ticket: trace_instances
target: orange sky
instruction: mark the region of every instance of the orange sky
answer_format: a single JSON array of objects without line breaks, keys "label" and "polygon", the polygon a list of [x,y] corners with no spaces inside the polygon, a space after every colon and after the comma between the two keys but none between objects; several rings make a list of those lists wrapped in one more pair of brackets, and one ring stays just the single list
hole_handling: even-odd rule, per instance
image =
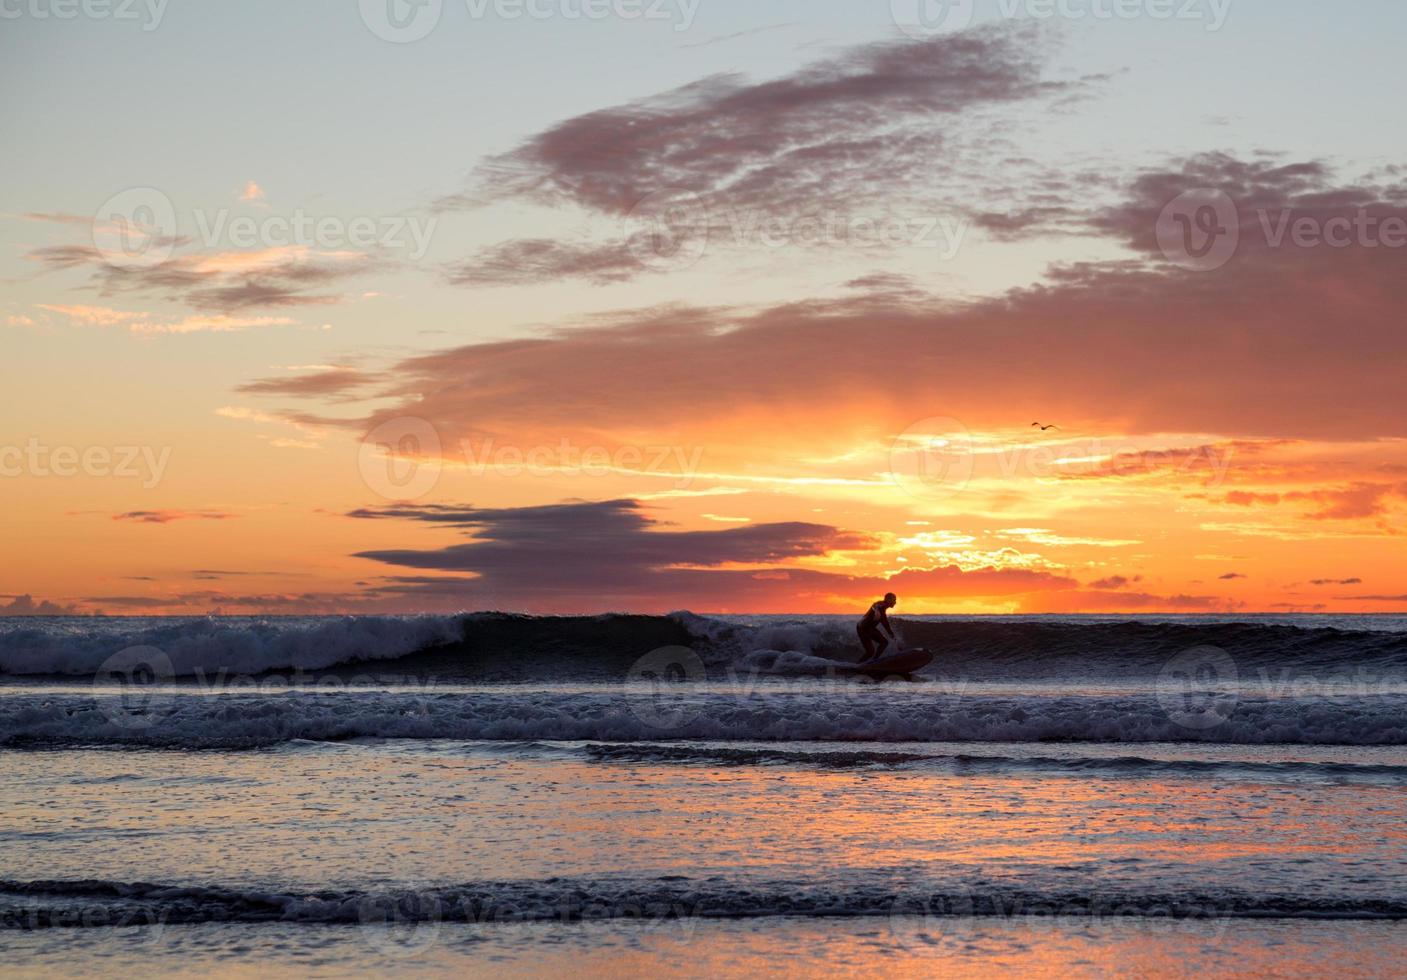
[{"label": "orange sky", "polygon": [[[1084,164],[1080,149],[1034,136],[1026,156],[1001,141],[1016,125],[1041,135],[1053,108],[1077,118],[1109,80],[1053,71],[1048,35],[1006,25],[922,40],[889,38],[838,48],[762,80],[733,75],[610,101],[529,126],[470,168],[446,163],[440,186],[367,227],[436,231],[416,259],[354,236],[355,205],[309,244],[275,241],[267,221],[320,199],[308,186],[283,191],[246,161],[194,207],[150,186],[112,210],[49,196],[4,214],[11,289],[0,311],[4,355],[0,607],[11,612],[276,613],[446,610],[788,612],[856,610],[891,589],[905,612],[1357,612],[1407,609],[1407,426],[1403,424],[1407,289],[1394,223],[1407,230],[1407,185],[1399,169],[1194,145]],[[1236,239],[1230,253],[1178,247],[1209,216]],[[248,217],[252,241],[211,240],[210,213]]]}]

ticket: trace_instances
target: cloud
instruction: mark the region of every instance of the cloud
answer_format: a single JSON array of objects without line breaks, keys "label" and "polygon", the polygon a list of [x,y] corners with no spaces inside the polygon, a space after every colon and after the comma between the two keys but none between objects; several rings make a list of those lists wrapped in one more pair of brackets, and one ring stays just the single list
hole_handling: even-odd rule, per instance
[{"label": "cloud", "polygon": [[1223,502],[1236,506],[1251,506],[1259,504],[1274,505],[1280,503],[1282,498],[1280,494],[1274,493],[1260,493],[1244,491],[1233,491],[1226,494]]},{"label": "cloud", "polygon": [[291,377],[269,378],[240,385],[236,390],[242,393],[304,397],[318,397],[340,395],[359,390],[373,383],[377,379],[355,368],[343,366],[332,366],[312,373]]},{"label": "cloud", "polygon": [[980,212],[974,216],[974,224],[998,240],[1007,241],[1023,239],[1034,235],[1068,231],[1070,224],[1079,221],[1084,215],[1078,208],[1065,205],[1047,205],[1049,206],[1030,207],[1010,212]]},{"label": "cloud", "polygon": [[1362,584],[1363,579],[1356,577],[1343,579],[1315,579],[1311,581],[1311,585],[1320,586],[1332,585],[1343,586]]},{"label": "cloud", "polygon": [[396,606],[386,606],[374,589],[363,593],[237,593],[213,590],[191,590],[144,596],[118,595],[84,597],[82,603],[89,608],[108,608],[166,614],[231,614],[236,611],[251,615],[328,615],[395,611]]},{"label": "cloud", "polygon": [[1309,520],[1356,520],[1383,516],[1390,511],[1394,498],[1407,498],[1407,486],[1360,481],[1347,486],[1273,493],[1234,491],[1227,493],[1223,499],[1225,503],[1236,506],[1274,506],[1286,503],[1308,503],[1316,507],[1302,515]]},{"label": "cloud", "polygon": [[714,76],[661,95],[571,118],[538,134],[488,167],[499,193],[568,201],[607,214],[625,214],[649,195],[704,197],[725,194],[736,207],[874,193],[877,174],[903,181],[942,143],[942,126],[975,106],[1017,102],[1070,91],[1072,83],[1047,82],[1040,77],[1045,57],[1039,31],[1026,29],[978,30],[920,41],[861,45],[772,81],[753,83],[737,75]]},{"label": "cloud", "polygon": [[26,220],[38,222],[45,222],[76,226],[91,226],[93,222],[93,217],[59,212],[30,212],[21,216]]},{"label": "cloud", "polygon": [[990,568],[965,570],[955,566],[905,570],[886,576],[857,576],[795,566],[794,562],[852,551],[872,551],[880,545],[876,537],[820,524],[797,523],[753,524],[706,531],[678,531],[648,515],[637,500],[619,500],[504,509],[484,509],[429,505],[356,510],[348,515],[363,520],[395,520],[440,525],[472,534],[471,540],[431,550],[381,550],[362,552],[357,557],[403,568],[472,577],[394,575],[381,590],[423,603],[443,601],[460,604],[508,603],[516,609],[531,604],[537,611],[689,608],[718,611],[729,606],[757,611],[784,611],[837,605],[847,609],[861,596],[893,590],[914,598],[1008,596],[1075,587],[1075,581],[1044,571]]},{"label": "cloud", "polygon": [[[387,374],[387,388],[400,392],[399,401],[350,424],[368,427],[405,415],[435,420],[445,446],[507,432],[531,444],[573,434],[638,432],[642,419],[684,444],[713,446],[732,430],[778,453],[848,451],[880,431],[899,434],[926,416],[952,417],[973,431],[1004,428],[1036,418],[1059,417],[1067,430],[1130,434],[1219,433],[1230,442],[1113,457],[1105,464],[1071,469],[1070,477],[1132,476],[1156,469],[1217,474],[1232,450],[1238,467],[1261,440],[1364,439],[1407,436],[1407,421],[1382,407],[1396,402],[1407,367],[1407,336],[1400,328],[1400,310],[1407,307],[1407,280],[1392,249],[1252,249],[1222,270],[1195,274],[1158,261],[1114,261],[1053,268],[1045,283],[966,303],[887,288],[751,309],[669,306],[616,314],[524,339],[481,343],[424,354],[396,364]],[[1323,168],[1309,167],[1319,198],[1359,200],[1367,190],[1332,183]],[[1119,212],[1120,227],[1134,245],[1135,214],[1156,218],[1150,187],[1139,184],[1140,211]],[[1373,511],[1372,493],[1358,501],[1328,501],[1319,511],[1325,518]],[[902,396],[856,380],[894,377],[903,377]],[[1259,203],[1294,204],[1301,196],[1267,197],[1262,190]]]},{"label": "cloud", "polygon": [[720,35],[712,36],[704,39],[678,45],[683,49],[696,48],[709,46],[773,31],[792,26],[792,23],[778,23]]},{"label": "cloud", "polygon": [[146,319],[148,314],[139,312],[123,311],[102,307],[83,305],[70,305],[38,304],[38,308],[67,317],[71,320],[87,325],[108,326],[126,326],[134,322]]},{"label": "cloud", "polygon": [[1041,592],[1074,589],[1078,584],[1073,579],[1047,571],[1010,568],[995,568],[963,569],[955,564],[929,569],[908,568],[883,578],[850,579],[855,582],[873,583],[869,591],[880,589],[914,597],[946,599],[1021,596]]},{"label": "cloud", "polygon": [[1224,581],[1229,581],[1247,579],[1247,575],[1240,573],[1236,573],[1227,573],[1219,576],[1219,580]]},{"label": "cloud", "polygon": [[1352,227],[1360,213],[1380,228],[1387,219],[1401,218],[1407,205],[1407,184],[1364,181],[1346,184],[1337,183],[1335,169],[1321,160],[1286,160],[1265,152],[1247,160],[1219,151],[1179,159],[1168,166],[1147,168],[1134,179],[1124,200],[1090,219],[1090,230],[1120,239],[1136,252],[1164,261],[1168,259],[1159,240],[1159,230],[1167,228],[1159,219],[1169,204],[1188,192],[1216,191],[1226,196],[1239,237],[1237,249],[1227,268],[1246,270],[1247,265],[1265,269],[1303,266],[1306,255],[1321,258],[1336,252],[1339,262],[1376,266],[1392,262],[1394,249],[1382,243],[1354,242],[1352,247],[1303,247],[1277,232],[1291,223],[1304,221],[1323,229],[1331,219],[1348,218]]},{"label": "cloud", "polygon": [[1033,596],[1023,611],[1055,613],[1114,613],[1159,612],[1179,613],[1196,612],[1229,612],[1239,608],[1242,604],[1214,596],[1180,594],[1169,596],[1119,591],[1076,590],[1064,592],[1055,592]]},{"label": "cloud", "polygon": [[50,270],[91,269],[91,282],[102,296],[131,293],[183,302],[196,309],[229,315],[252,308],[328,305],[343,301],[341,294],[324,291],[344,279],[363,275],[376,268],[376,260],[365,252],[317,251],[301,246],[283,246],[254,250],[176,255],[156,265],[111,265],[102,251],[92,245],[65,245],[34,248],[25,256]]},{"label": "cloud", "polygon": [[135,334],[182,334],[198,332],[229,332],[253,328],[294,325],[297,321],[287,317],[236,315],[195,315],[173,320],[159,317],[151,313],[117,310],[105,307],[82,305],[39,304],[38,308],[67,317],[74,323],[97,326],[120,326]]},{"label": "cloud", "polygon": [[447,274],[448,281],[455,285],[514,285],[577,278],[599,285],[629,280],[645,268],[624,242],[601,246],[569,243],[547,239],[521,239],[508,242],[483,250],[474,259],[450,268]]},{"label": "cloud", "polygon": [[902,274],[886,272],[876,272],[855,278],[845,283],[846,288],[874,295],[888,295],[922,300],[925,294],[912,277]]},{"label": "cloud", "polygon": [[217,511],[153,510],[141,510],[122,513],[113,515],[112,520],[117,521],[150,524],[165,524],[183,520],[230,520],[239,515]]},{"label": "cloud", "polygon": [[996,537],[1023,541],[1049,547],[1070,547],[1075,546],[1117,548],[1127,547],[1142,544],[1140,540],[1126,540],[1085,537],[1072,537],[1060,535],[1048,529],[1036,528],[1009,528],[995,532]]},{"label": "cloud", "polygon": [[[476,541],[429,552],[401,551],[366,552],[356,556],[408,567],[548,578],[557,573],[580,575],[581,567],[595,567],[598,574],[614,566],[630,570],[671,566],[716,566],[732,563],[771,563],[794,558],[823,556],[836,550],[869,550],[877,546],[877,540],[867,535],[844,532],[825,525],[798,523],[761,524],[716,531],[665,531],[632,499],[599,503],[579,503],[512,509],[464,509],[429,506],[354,511],[350,516],[365,519],[391,518],[443,524],[477,533]],[[564,560],[575,559],[576,569],[564,568]],[[549,558],[554,568],[542,567]]]},{"label": "cloud", "polygon": [[1096,439],[1091,444],[1094,448],[1090,456],[1077,457],[1081,444],[1077,441],[1062,453],[1061,465],[1054,472],[1057,478],[1067,480],[1158,477],[1179,474],[1221,478],[1233,463],[1243,469],[1247,457],[1255,457],[1286,444],[1286,440],[1238,440],[1167,449],[1099,451],[1100,440]]},{"label": "cloud", "polygon": [[84,602],[91,605],[112,606],[134,609],[157,609],[172,606],[180,606],[186,604],[174,596],[163,597],[159,596],[103,596],[85,598]]},{"label": "cloud", "polygon": [[75,606],[59,604],[48,600],[36,602],[31,595],[26,594],[12,597],[0,597],[13,599],[7,604],[0,604],[0,617],[68,616],[81,614]]},{"label": "cloud", "polygon": [[[882,207],[885,212],[925,202],[919,213],[935,214],[935,197],[947,197],[953,211],[964,210],[984,189],[1007,202],[1028,191],[1043,196],[1059,189],[1032,179],[1021,161],[1007,160],[1003,170],[1013,176],[1006,188],[991,189],[991,125],[970,125],[973,112],[1025,104],[1042,105],[1074,96],[1097,79],[1053,81],[1043,77],[1052,42],[1036,24],[984,28],[926,39],[858,45],[770,81],[754,81],[737,74],[716,75],[668,92],[566,119],[479,168],[477,188],[440,199],[442,209],[476,207],[502,199],[524,199],[552,206],[571,206],[605,218],[651,220],[686,211],[703,227],[720,229],[761,213],[772,219]],[[630,227],[623,236],[595,243],[524,239],[501,243],[451,271],[451,282],[468,285],[525,283],[575,277],[601,284],[632,278],[646,268],[629,251]],[[936,159],[942,161],[942,185],[929,181]],[[1063,182],[1065,175],[1046,175],[1045,180]]]},{"label": "cloud", "polygon": [[1389,497],[1402,494],[1401,488],[1389,485],[1358,483],[1346,488],[1290,493],[1285,495],[1284,500],[1307,501],[1323,506],[1319,510],[1306,514],[1308,518],[1318,520],[1348,520],[1381,516],[1387,512]]}]

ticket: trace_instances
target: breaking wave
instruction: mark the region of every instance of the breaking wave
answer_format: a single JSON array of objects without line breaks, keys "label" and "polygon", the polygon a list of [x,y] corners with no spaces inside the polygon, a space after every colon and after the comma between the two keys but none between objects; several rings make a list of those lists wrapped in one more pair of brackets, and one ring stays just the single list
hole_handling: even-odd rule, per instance
[{"label": "breaking wave", "polygon": [[[400,661],[409,672],[452,675],[467,668],[531,662],[540,673],[554,663],[565,673],[595,665],[615,668],[661,646],[678,645],[693,647],[714,677],[731,668],[784,675],[818,674],[860,654],[851,618],[834,616],[717,618],[678,613],[668,616],[531,617],[502,614],[272,618],[72,618],[0,620],[0,674],[94,676],[116,654],[130,647],[155,648],[168,659],[173,678],[221,672],[244,675]],[[1181,620],[1108,622],[1066,618],[904,619],[902,638],[906,646],[923,646],[940,655],[932,670],[973,679],[1096,678],[1107,681],[1153,675],[1181,651],[1204,645],[1225,650],[1243,672],[1291,667],[1303,672],[1366,671],[1407,679],[1407,617],[1341,618],[1334,627],[1300,621],[1228,622],[1187,617]]]}]

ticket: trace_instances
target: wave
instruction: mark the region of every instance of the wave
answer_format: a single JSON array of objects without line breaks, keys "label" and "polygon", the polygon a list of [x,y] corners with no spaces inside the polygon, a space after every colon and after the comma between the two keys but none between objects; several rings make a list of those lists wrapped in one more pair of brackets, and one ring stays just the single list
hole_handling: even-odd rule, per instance
[{"label": "wave", "polygon": [[1163,667],[1172,658],[1188,650],[1206,646],[1226,651],[1243,673],[1260,668],[1291,666],[1307,671],[1363,668],[1402,675],[1407,669],[1407,633],[1259,623],[1155,623],[1133,622],[1086,624],[983,621],[963,623],[915,623],[910,631],[918,646],[932,642],[944,651],[945,660],[958,670],[979,668],[997,675],[1019,677],[1027,674],[1078,673],[1082,662],[1101,676],[1140,676]]},{"label": "wave", "polygon": [[235,617],[58,618],[47,621],[0,619],[0,674],[87,677],[109,672],[123,673],[131,658],[123,658],[124,651],[139,650],[157,680],[222,675],[256,677],[278,671],[313,671],[397,662],[400,673],[457,675],[456,668],[503,656],[517,662],[590,661],[610,662],[637,657],[652,649],[697,641],[680,618],[635,616],[535,617],[484,613],[448,615],[257,618]]},{"label": "wave", "polygon": [[830,769],[875,768],[936,768],[949,772],[974,774],[1031,771],[1077,775],[1083,773],[1186,776],[1224,775],[1281,778],[1303,781],[1307,777],[1337,782],[1407,783],[1407,765],[1346,763],[1342,762],[1160,759],[1131,756],[1109,757],[1071,757],[953,754],[876,750],[803,750],[702,745],[616,744],[583,745],[578,751],[587,758],[598,762],[696,764],[711,766],[805,766]]},{"label": "wave", "polygon": [[693,741],[1008,742],[1201,743],[1384,746],[1407,745],[1407,695],[1388,695],[1348,702],[1327,698],[1237,698],[1212,701],[1198,714],[1180,715],[1177,703],[1145,695],[958,695],[874,687],[806,693],[755,691],[745,694],[707,692],[684,686],[653,691],[624,687],[606,693],[561,691],[446,693],[361,692],[336,694],[214,695],[143,692],[139,702],[117,695],[92,696],[11,694],[0,700],[0,746],[101,745],[228,749],[253,748],[295,740],[338,741],[353,738],[621,742]]},{"label": "wave", "polygon": [[[422,676],[507,678],[572,674],[589,668],[624,671],[634,659],[662,646],[690,646],[712,677],[739,670],[781,675],[819,675],[860,654],[850,618],[831,616],[731,619],[680,613],[664,616],[537,617],[485,613],[448,616],[371,616],[276,618],[183,618],[0,620],[0,674],[90,677],[109,669],[115,656],[133,646],[160,652],[159,673],[177,679],[219,673],[253,676],[287,670],[317,671],[364,664],[397,662],[397,670]],[[1108,680],[1154,676],[1176,655],[1196,647],[1225,650],[1242,674],[1288,669],[1317,676],[1327,672],[1407,679],[1407,629],[1395,621],[1386,629],[1354,629],[1300,624],[1243,622],[1096,622],[990,618],[977,620],[905,619],[902,623],[904,645],[926,647],[940,655],[928,672],[975,679],[1098,678]]]},{"label": "wave", "polygon": [[870,880],[845,884],[796,881],[730,881],[722,877],[580,878],[487,882],[411,890],[331,889],[309,892],[118,881],[0,881],[0,929],[35,929],[184,924],[209,922],[392,925],[437,922],[478,924],[622,919],[674,920],[775,917],[890,917],[896,928],[912,929],[914,918],[926,919],[931,930],[940,933],[955,920],[977,917],[1048,919],[1056,917],[1146,917],[1193,922],[1235,918],[1407,919],[1407,900],[1394,897],[1310,896],[1254,893],[1231,888],[1148,892],[1101,882],[1097,890],[1074,888],[1039,889],[986,882],[925,882],[891,875],[870,874]]},{"label": "wave", "polygon": [[309,619],[177,618],[57,620],[49,622],[9,621],[0,636],[0,672],[21,675],[62,675],[91,677],[103,671],[126,650],[137,648],[160,653],[157,675],[184,677],[203,671],[255,676],[273,670],[298,668],[314,670],[350,662],[384,661],[453,644],[462,639],[464,617],[417,616],[413,617],[368,616]]},{"label": "wave", "polygon": [[[1070,622],[996,619],[974,620],[903,620],[903,645],[925,647],[939,656],[929,671],[978,680],[1020,680],[1062,678],[1134,679],[1157,675],[1171,659],[1191,649],[1214,648],[1225,652],[1243,675],[1289,668],[1307,674],[1336,673],[1407,679],[1407,632],[1248,622]],[[852,659],[858,649],[851,622],[827,618],[740,626],[706,620],[694,626],[715,646],[732,651],[734,664],[782,674],[806,674],[824,671],[837,659]]]}]

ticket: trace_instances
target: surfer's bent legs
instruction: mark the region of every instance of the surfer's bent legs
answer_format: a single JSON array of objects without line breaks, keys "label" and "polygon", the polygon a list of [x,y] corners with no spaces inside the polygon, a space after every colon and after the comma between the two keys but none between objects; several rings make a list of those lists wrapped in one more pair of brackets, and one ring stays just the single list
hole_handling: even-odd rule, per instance
[{"label": "surfer's bent legs", "polygon": [[857,632],[866,652],[862,662],[870,661],[882,656],[888,645],[888,640],[878,628],[872,627],[867,629],[863,624],[857,627]]}]

